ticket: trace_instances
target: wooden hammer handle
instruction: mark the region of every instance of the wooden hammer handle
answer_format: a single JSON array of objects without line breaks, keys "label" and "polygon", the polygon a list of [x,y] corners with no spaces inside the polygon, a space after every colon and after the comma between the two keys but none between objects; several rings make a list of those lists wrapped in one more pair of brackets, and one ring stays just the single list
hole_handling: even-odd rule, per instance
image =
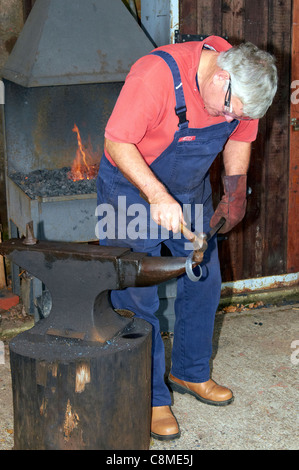
[{"label": "wooden hammer handle", "polygon": [[194,232],[191,232],[186,226],[181,223],[180,225],[180,229],[181,233],[185,236],[183,237],[187,238],[190,242],[194,242],[196,240],[196,236]]}]

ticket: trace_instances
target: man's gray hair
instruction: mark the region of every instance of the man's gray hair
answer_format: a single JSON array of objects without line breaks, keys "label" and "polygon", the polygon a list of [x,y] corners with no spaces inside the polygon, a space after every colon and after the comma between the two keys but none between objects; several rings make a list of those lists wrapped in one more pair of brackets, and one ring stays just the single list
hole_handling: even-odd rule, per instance
[{"label": "man's gray hair", "polygon": [[275,64],[275,58],[268,53],[260,49],[250,42],[246,42],[220,53],[217,60],[217,65],[222,69],[228,72],[231,78],[232,95],[240,99],[243,105],[243,114],[254,119],[261,118],[266,113],[274,98],[277,88],[277,70]]}]

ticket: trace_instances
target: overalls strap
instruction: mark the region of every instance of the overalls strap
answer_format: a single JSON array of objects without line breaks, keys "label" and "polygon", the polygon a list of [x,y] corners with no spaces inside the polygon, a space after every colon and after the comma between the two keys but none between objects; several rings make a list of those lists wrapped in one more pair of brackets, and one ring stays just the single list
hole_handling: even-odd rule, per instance
[{"label": "overalls strap", "polygon": [[188,122],[186,118],[186,113],[187,109],[184,95],[181,77],[179,69],[177,64],[175,60],[168,52],[159,50],[160,51],[155,51],[150,54],[156,55],[162,58],[166,62],[170,69],[172,73],[174,84],[174,88],[176,100],[176,104],[175,111],[179,119],[179,123],[178,125],[180,129],[188,126]]}]

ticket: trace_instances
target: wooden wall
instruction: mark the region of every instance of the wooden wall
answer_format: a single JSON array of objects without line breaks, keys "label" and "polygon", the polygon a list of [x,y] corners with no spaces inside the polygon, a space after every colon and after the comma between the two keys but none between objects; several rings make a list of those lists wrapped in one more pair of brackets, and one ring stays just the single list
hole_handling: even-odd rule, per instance
[{"label": "wooden wall", "polygon": [[[227,281],[287,273],[288,205],[289,161],[289,129],[291,45],[292,0],[180,0],[180,34],[197,34],[226,36],[232,45],[245,41],[250,41],[276,56],[279,76],[279,88],[273,104],[267,114],[260,122],[258,138],[253,145],[251,164],[247,182],[253,191],[248,201],[248,208],[245,220],[220,243],[220,257],[222,268],[223,281]],[[220,157],[218,157],[211,171],[211,178],[215,193],[215,205],[218,201],[221,193],[220,176],[222,166]]]}]

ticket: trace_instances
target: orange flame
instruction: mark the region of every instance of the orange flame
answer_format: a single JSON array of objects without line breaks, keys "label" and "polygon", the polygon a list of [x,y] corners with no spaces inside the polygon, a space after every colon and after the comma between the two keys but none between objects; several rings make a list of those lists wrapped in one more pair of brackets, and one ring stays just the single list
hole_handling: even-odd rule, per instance
[{"label": "orange flame", "polygon": [[78,127],[75,123],[72,131],[76,133],[77,137],[78,147],[76,152],[76,156],[72,165],[71,170],[68,175],[68,178],[76,181],[87,179],[92,179],[96,177],[97,173],[97,169],[94,163],[95,159],[89,142],[88,148],[84,148]]}]

